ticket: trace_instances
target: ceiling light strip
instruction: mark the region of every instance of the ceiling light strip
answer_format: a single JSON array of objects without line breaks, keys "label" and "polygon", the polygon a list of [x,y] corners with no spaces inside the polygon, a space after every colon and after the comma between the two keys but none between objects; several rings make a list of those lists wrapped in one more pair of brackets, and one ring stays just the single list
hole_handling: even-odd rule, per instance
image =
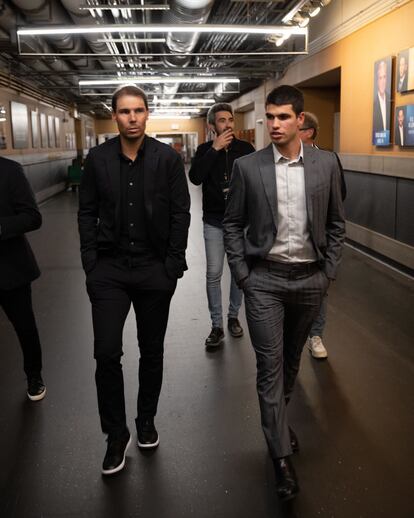
[{"label": "ceiling light strip", "polygon": [[[247,57],[252,56],[262,56],[297,55],[307,54],[307,39],[305,39],[304,51],[271,51],[249,52],[227,52],[223,51],[219,52],[197,52],[175,53],[169,53],[168,56],[177,56],[181,57],[186,56],[206,56],[210,57],[225,56],[243,56]],[[31,57],[38,58],[39,56],[48,57],[70,58],[77,57],[96,57],[94,58],[109,57],[113,55],[109,53],[65,53],[67,54],[59,53],[24,52],[19,51],[19,55],[27,57]],[[136,53],[129,53],[131,54],[121,53],[117,54],[117,56],[140,57],[138,58],[149,59],[156,57],[165,56],[165,52],[163,53],[148,53],[144,54]]]},{"label": "ceiling light strip", "polygon": [[130,10],[150,11],[153,10],[170,10],[170,6],[168,4],[136,5],[113,5],[101,4],[97,4],[92,6],[84,5],[78,7],[79,10],[91,10],[95,9],[106,10],[114,10],[114,9],[122,11],[123,10],[129,11]]},{"label": "ceiling light strip", "polygon": [[237,34],[251,34],[266,35],[273,34],[282,35],[286,33],[304,35],[308,32],[306,28],[280,26],[250,25],[225,25],[185,24],[179,26],[167,25],[107,25],[103,25],[85,26],[78,27],[76,26],[43,27],[29,28],[21,28],[17,30],[17,36],[24,36],[74,34],[82,34],[121,33],[214,33]]},{"label": "ceiling light strip", "polygon": [[240,84],[240,78],[229,78],[195,77],[144,77],[140,77],[132,78],[131,77],[125,78],[94,80],[79,80],[79,87],[91,86],[110,85],[133,84],[164,84],[187,83],[235,83]]},{"label": "ceiling light strip", "polygon": [[[111,41],[117,43],[122,43],[126,42],[131,43],[165,43],[167,39],[163,38],[111,38]],[[105,43],[108,41],[105,39],[97,39],[96,41],[99,43]]]}]

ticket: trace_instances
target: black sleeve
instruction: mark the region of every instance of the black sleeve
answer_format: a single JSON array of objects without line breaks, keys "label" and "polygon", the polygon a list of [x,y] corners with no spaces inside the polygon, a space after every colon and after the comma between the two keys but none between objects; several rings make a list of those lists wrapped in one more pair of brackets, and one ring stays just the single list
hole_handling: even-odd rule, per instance
[{"label": "black sleeve", "polygon": [[341,192],[342,200],[344,201],[346,197],[347,193],[347,190],[344,175],[343,169],[339,156],[334,151],[335,156],[337,160],[340,171],[341,179]]},{"label": "black sleeve", "polygon": [[167,255],[165,265],[168,275],[172,278],[179,278],[183,276],[183,273],[187,268],[185,257],[185,253],[187,245],[188,233],[190,222],[190,199],[186,177],[183,162],[177,154],[173,162],[169,176],[170,202],[170,228]]},{"label": "black sleeve", "polygon": [[85,162],[84,171],[81,180],[79,195],[78,227],[80,236],[82,265],[86,273],[92,270],[96,264],[97,256],[97,229],[99,209],[99,200],[96,185],[93,156],[90,152]]},{"label": "black sleeve", "polygon": [[189,172],[189,176],[190,180],[193,184],[198,185],[202,184],[207,178],[210,173],[214,168],[218,153],[212,146],[208,146],[205,144],[203,144],[198,147],[191,167]]},{"label": "black sleeve", "polygon": [[42,221],[42,217],[38,209],[33,192],[20,164],[16,163],[14,169],[9,176],[8,187],[8,195],[14,214],[0,217],[1,235],[2,240],[13,238],[34,230],[40,228]]}]

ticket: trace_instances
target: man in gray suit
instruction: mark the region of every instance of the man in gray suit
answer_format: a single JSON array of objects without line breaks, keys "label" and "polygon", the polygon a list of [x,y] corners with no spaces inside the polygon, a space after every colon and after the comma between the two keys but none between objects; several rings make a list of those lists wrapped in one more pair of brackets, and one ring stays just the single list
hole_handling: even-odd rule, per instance
[{"label": "man in gray suit", "polygon": [[272,142],[267,148],[236,160],[234,165],[227,206],[223,224],[225,246],[231,270],[237,283],[244,290],[246,311],[250,335],[257,359],[257,385],[263,430],[275,468],[278,496],[284,500],[293,498],[299,491],[296,475],[290,457],[299,447],[296,436],[288,425],[286,408],[299,367],[301,353],[313,321],[317,315],[323,298],[331,280],[335,279],[341,256],[345,227],[341,191],[340,172],[335,154],[302,145],[298,131],[303,123],[303,94],[293,86],[283,85],[270,92],[266,100],[267,126]]}]

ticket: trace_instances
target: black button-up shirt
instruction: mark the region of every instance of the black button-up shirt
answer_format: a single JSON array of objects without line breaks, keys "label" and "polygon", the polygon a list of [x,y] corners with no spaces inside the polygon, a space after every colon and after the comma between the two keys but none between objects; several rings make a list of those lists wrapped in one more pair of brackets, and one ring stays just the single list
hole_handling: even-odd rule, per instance
[{"label": "black button-up shirt", "polygon": [[119,248],[124,253],[142,259],[143,263],[150,262],[156,257],[148,235],[145,219],[144,190],[144,164],[143,159],[145,151],[145,137],[135,160],[131,160],[120,152],[121,173],[121,228]]}]

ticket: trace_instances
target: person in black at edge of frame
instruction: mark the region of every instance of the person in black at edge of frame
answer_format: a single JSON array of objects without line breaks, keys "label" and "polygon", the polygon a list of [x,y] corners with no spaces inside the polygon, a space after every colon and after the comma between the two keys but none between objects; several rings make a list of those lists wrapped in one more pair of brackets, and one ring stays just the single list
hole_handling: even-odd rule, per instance
[{"label": "person in black at edge of frame", "polygon": [[20,164],[10,160],[0,157],[0,303],[17,334],[23,352],[24,368],[27,378],[27,396],[32,401],[40,401],[46,394],[46,389],[41,375],[42,367],[42,354],[40,341],[32,304],[31,282],[40,276],[40,271],[32,250],[24,234],[41,227],[42,218],[37,206],[34,195]]}]

